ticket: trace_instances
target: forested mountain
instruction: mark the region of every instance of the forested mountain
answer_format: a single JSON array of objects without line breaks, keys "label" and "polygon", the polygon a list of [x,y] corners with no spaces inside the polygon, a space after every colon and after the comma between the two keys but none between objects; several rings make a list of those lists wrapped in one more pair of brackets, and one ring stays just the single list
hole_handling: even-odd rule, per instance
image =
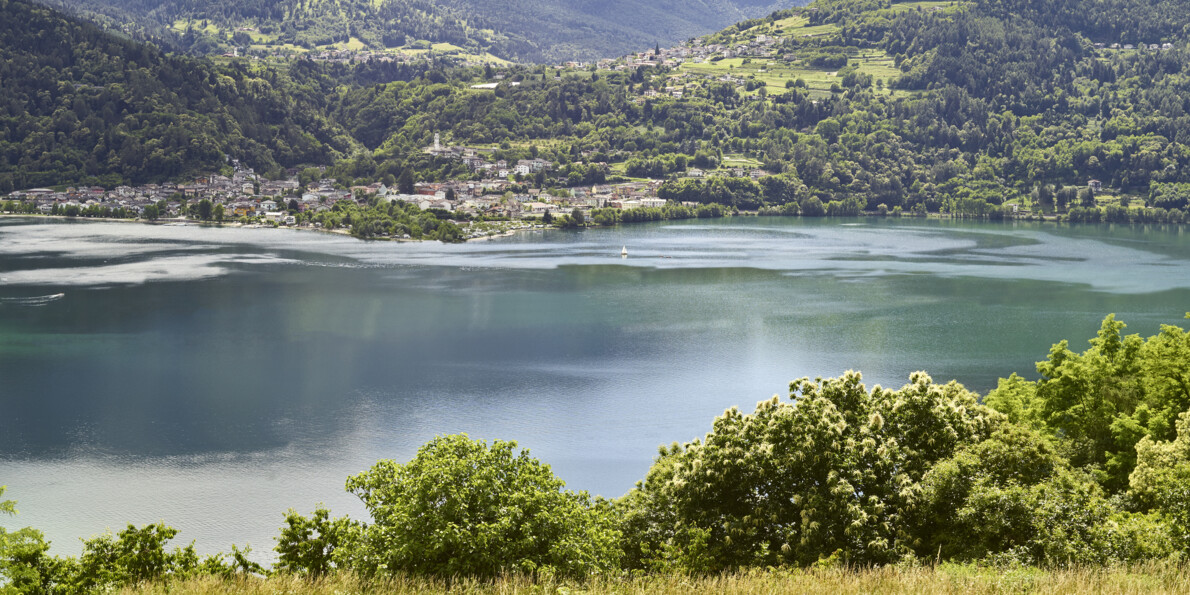
[{"label": "forested mountain", "polygon": [[86,182],[108,184],[155,181],[218,168],[229,158],[238,158],[265,170],[302,163],[329,162],[351,150],[355,142],[321,113],[320,100],[334,84],[298,65],[288,69],[256,69],[240,64],[217,66],[206,60],[167,55],[152,46],[120,39],[90,24],[69,19],[47,8],[21,0],[0,0],[0,190],[63,183]]},{"label": "forested mountain", "polygon": [[0,183],[22,187],[96,179],[136,181],[207,167],[225,153],[273,173],[282,165],[324,165],[344,185],[410,176],[419,181],[475,180],[487,175],[451,158],[425,153],[436,132],[446,144],[482,147],[493,161],[540,157],[554,163],[553,173],[520,181],[552,190],[618,179],[661,179],[660,197],[788,214],[852,213],[885,209],[995,217],[1016,208],[1079,218],[1184,220],[1190,200],[1190,52],[1184,23],[1190,22],[1190,5],[1150,0],[995,0],[894,3],[887,0],[827,0],[740,23],[679,48],[644,53],[595,70],[521,65],[454,68],[431,62],[396,64],[180,58],[106,34],[19,1],[7,0],[3,40],[4,126],[0,130]]},{"label": "forested mountain", "polygon": [[46,0],[52,5],[65,7],[110,24],[121,21],[197,52],[220,50],[228,44],[312,47],[351,43],[372,49],[410,47],[419,42],[452,44],[476,54],[490,53],[501,58],[520,61],[553,61],[608,57],[660,43],[669,44],[711,31],[740,20],[797,4],[797,0],[657,0],[649,3],[632,0],[487,0],[168,0],[161,2],[142,0]]}]

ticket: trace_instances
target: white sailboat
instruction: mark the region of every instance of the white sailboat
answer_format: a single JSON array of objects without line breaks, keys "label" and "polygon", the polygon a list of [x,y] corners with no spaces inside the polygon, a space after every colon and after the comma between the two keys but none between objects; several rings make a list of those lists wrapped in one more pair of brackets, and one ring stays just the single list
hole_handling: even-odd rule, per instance
[{"label": "white sailboat", "polygon": [[622,246],[621,256],[622,258],[626,258],[628,254],[627,250],[625,245],[623,248]]}]

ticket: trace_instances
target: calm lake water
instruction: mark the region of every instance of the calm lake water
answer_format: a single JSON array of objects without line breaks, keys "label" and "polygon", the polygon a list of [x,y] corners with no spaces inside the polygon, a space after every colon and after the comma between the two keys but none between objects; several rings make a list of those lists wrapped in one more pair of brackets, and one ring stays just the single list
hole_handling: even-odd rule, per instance
[{"label": "calm lake water", "polygon": [[1035,377],[1034,364],[1062,337],[1082,350],[1106,313],[1115,312],[1134,333],[1153,334],[1162,323],[1180,324],[1190,305],[1190,245],[1180,229],[890,220],[735,219],[635,225],[614,229],[536,232],[461,245],[383,243],[288,230],[70,222],[10,218],[0,221],[0,478],[22,513],[0,524],[43,529],[57,553],[78,553],[80,537],[164,519],[205,553],[248,543],[266,561],[286,508],[307,512],[323,501],[337,514],[364,515],[358,500],[343,491],[344,480],[382,458],[407,459],[436,434],[463,432],[485,439],[512,439],[551,465],[570,487],[615,498],[643,477],[659,444],[701,437],[717,414],[736,404],[747,411],[800,376],[832,376],[857,368],[869,384],[900,386],[915,369],[984,392],[1012,371]]}]

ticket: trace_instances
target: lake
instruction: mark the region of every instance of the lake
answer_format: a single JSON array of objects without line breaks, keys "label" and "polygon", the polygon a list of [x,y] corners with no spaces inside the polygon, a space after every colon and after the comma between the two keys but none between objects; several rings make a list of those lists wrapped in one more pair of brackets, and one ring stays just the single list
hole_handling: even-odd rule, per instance
[{"label": "lake", "polygon": [[364,242],[337,235],[298,231],[6,218],[0,221],[0,477],[22,514],[0,520],[7,527],[31,525],[44,531],[58,553],[78,553],[80,537],[164,519],[205,553],[251,544],[256,558],[267,561],[286,508],[307,512],[322,501],[336,514],[365,515],[361,505],[342,489],[345,479],[381,458],[408,459],[434,435],[465,432],[477,438],[516,440],[575,488],[617,498],[644,476],[659,445],[701,437],[724,408],[748,410],[802,376],[834,376],[856,368],[870,385],[902,386],[912,371],[925,369],[937,380],[955,379],[982,393],[1013,371],[1035,378],[1034,366],[1060,338],[1082,351],[1107,313],[1115,312],[1132,333],[1153,334],[1161,324],[1180,324],[1190,305],[1190,243],[1179,228],[889,219],[809,220],[747,217],[634,225],[578,231],[545,230],[468,244]]}]

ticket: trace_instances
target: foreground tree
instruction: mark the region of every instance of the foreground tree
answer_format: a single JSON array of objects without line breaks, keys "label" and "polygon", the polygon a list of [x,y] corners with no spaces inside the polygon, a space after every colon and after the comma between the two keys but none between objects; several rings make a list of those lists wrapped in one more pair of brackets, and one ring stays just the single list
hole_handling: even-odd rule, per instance
[{"label": "foreground tree", "polygon": [[357,527],[343,551],[344,563],[369,574],[384,570],[448,577],[458,576],[493,577],[508,572],[541,572],[576,577],[612,570],[618,566],[619,538],[608,504],[593,500],[584,492],[563,491],[564,483],[544,464],[517,449],[515,442],[495,441],[491,446],[463,435],[438,437],[423,446],[411,462],[380,461],[369,470],[348,479],[347,489],[361,498],[375,522]]},{"label": "foreground tree", "polygon": [[275,550],[279,556],[275,569],[284,572],[316,576],[325,575],[337,567],[334,561],[335,554],[347,538],[354,526],[348,518],[330,518],[328,509],[319,505],[310,517],[306,517],[291,509],[285,513],[286,525],[282,527]]},{"label": "foreground tree", "polygon": [[199,570],[200,560],[192,544],[184,548],[175,548],[172,552],[165,549],[166,544],[177,535],[178,530],[163,523],[158,523],[138,528],[131,524],[114,536],[109,533],[85,541],[83,552],[79,559],[75,587],[82,590],[100,590],[136,584],[145,581],[161,580],[170,575],[186,576]]},{"label": "foreground tree", "polygon": [[937,464],[922,480],[924,502],[911,525],[918,553],[925,556],[958,561],[993,560],[1037,565],[1096,564],[1116,563],[1167,557],[1175,550],[1171,527],[1162,515],[1126,512],[1111,501],[1089,473],[1074,468],[1059,454],[1049,438],[1038,431],[1007,423],[985,441],[962,448],[952,457]]},{"label": "foreground tree", "polygon": [[[0,593],[51,593],[68,589],[74,577],[74,565],[72,560],[58,558],[48,555],[50,544],[41,532],[30,527],[9,531],[0,526]],[[0,515],[9,516],[16,514],[15,501],[2,500],[6,487],[0,485]]]},{"label": "foreground tree", "polygon": [[1074,466],[1090,471],[1109,493],[1123,492],[1129,485],[1129,477],[1136,465],[1138,441],[1146,437],[1159,441],[1174,440],[1178,416],[1190,407],[1190,334],[1177,326],[1163,325],[1160,333],[1147,339],[1121,333],[1126,325],[1109,314],[1088,347],[1082,354],[1071,351],[1065,339],[1052,347],[1046,360],[1036,364],[1041,380],[1029,382],[1015,376],[1002,380],[999,387],[988,395],[986,403],[1008,415],[1013,421],[1045,429]]},{"label": "foreground tree", "polygon": [[208,221],[212,219],[214,211],[213,203],[208,199],[204,198],[197,204],[198,217],[204,221]]},{"label": "foreground tree", "polygon": [[1140,505],[1167,515],[1173,522],[1174,538],[1183,552],[1190,552],[1190,411],[1182,413],[1177,426],[1177,438],[1170,441],[1155,441],[1148,437],[1143,438],[1137,445],[1138,463],[1130,478],[1130,496]]},{"label": "foreground tree", "polygon": [[759,403],[754,413],[746,416],[733,407],[716,420],[706,439],[664,449],[645,480],[619,502],[624,511],[626,555],[630,565],[651,568],[670,566],[713,572],[734,568],[788,564],[804,565],[837,555],[854,564],[889,563],[910,554],[914,545],[906,523],[921,500],[920,480],[935,462],[952,455],[957,448],[986,438],[1004,417],[978,403],[975,395],[954,382],[941,386],[919,371],[902,390],[865,389],[859,373],[850,372],[836,379],[800,380],[790,383],[790,403],[775,398]]}]

